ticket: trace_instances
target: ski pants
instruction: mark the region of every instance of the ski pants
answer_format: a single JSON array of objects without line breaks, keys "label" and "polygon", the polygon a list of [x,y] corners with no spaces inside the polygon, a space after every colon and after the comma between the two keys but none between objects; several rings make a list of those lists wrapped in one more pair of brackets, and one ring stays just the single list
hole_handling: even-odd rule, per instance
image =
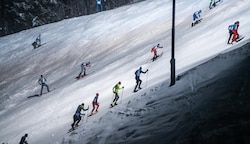
[{"label": "ski pants", "polygon": [[96,4],[96,12],[100,12],[103,11],[103,5],[101,4]]},{"label": "ski pants", "polygon": [[34,41],[38,44],[36,45],[41,45],[41,43],[40,34],[36,39],[36,41]]},{"label": "ski pants", "polygon": [[47,84],[43,83],[42,82],[40,95],[42,95],[44,85],[46,88],[47,86],[47,91],[50,92],[49,87]]},{"label": "ski pants", "polygon": [[139,85],[139,88],[141,88],[141,86],[142,80],[137,76],[135,77],[136,81],[136,85],[134,89],[134,92]]},{"label": "ski pants", "polygon": [[232,30],[229,30],[229,34],[228,45],[230,42],[231,38],[233,34]]},{"label": "ski pants", "polygon": [[157,51],[156,49],[152,49],[154,50],[150,51],[154,53],[154,55],[152,59],[153,61],[156,60],[157,56],[158,58]]},{"label": "ski pants", "polygon": [[237,30],[232,30],[233,34],[232,42],[234,42],[238,37],[239,39],[239,35],[237,31]]},{"label": "ski pants", "polygon": [[157,59],[158,55],[153,55],[155,56],[151,59],[154,61]]},{"label": "ski pants", "polygon": [[115,93],[115,97],[113,101],[113,103],[116,103],[118,101],[119,97],[118,93]]},{"label": "ski pants", "polygon": [[81,72],[79,74],[79,79],[81,76],[83,72],[84,76],[86,75],[86,67],[85,66],[81,68]]},{"label": "ski pants", "polygon": [[73,117],[73,121],[74,120],[72,124],[72,127],[76,126],[75,125],[76,122],[77,126],[81,120],[81,116],[79,114],[79,116],[75,114]]},{"label": "ski pants", "polygon": [[210,2],[209,8],[211,9],[211,8],[216,6],[216,4],[215,0],[214,0]]},{"label": "ski pants", "polygon": [[96,107],[97,105],[96,110],[97,111],[99,107],[99,104],[96,102],[92,102],[93,107],[92,112],[93,113],[95,109],[95,105]]}]

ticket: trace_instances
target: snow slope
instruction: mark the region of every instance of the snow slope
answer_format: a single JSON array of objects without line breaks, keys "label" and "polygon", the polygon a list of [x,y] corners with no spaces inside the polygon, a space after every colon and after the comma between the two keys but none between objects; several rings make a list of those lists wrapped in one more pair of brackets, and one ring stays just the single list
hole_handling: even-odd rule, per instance
[{"label": "snow slope", "polygon": [[[170,68],[169,64],[171,49],[171,0],[155,0],[153,1],[146,1],[93,15],[75,18],[23,31],[19,33],[0,38],[0,97],[1,108],[0,115],[0,142],[17,143],[24,133],[29,133],[29,143],[66,143],[70,141],[77,143],[86,143],[91,141],[98,143],[111,142],[122,137],[126,140],[132,135],[136,135],[137,131],[130,131],[132,126],[138,121],[136,115],[151,112],[146,108],[150,103],[150,97],[176,97],[177,93],[181,95],[185,89],[179,89],[180,81],[175,87],[168,88]],[[249,24],[250,4],[249,0],[233,1],[225,0],[216,8],[208,11],[208,2],[191,0],[187,1],[181,0],[176,2],[176,72],[180,74],[223,52],[235,49],[247,42],[250,33]],[[72,122],[72,117],[78,105],[83,102],[90,107],[96,92],[100,92],[100,112],[93,117],[89,118],[87,123],[82,122],[81,127],[75,132],[79,134],[69,136],[67,132]],[[241,43],[231,46],[226,45],[228,33],[227,26],[237,20],[240,21],[239,33],[246,37]],[[125,88],[122,95],[121,104],[116,108],[110,110],[109,105],[112,99],[112,87],[120,80]],[[149,73],[141,76],[143,89],[136,94],[132,93],[135,84],[134,71],[141,66],[144,70],[149,69]],[[36,83],[41,74],[45,76],[52,91],[42,96],[27,99],[27,97],[39,93],[41,87]],[[77,81],[73,78],[80,73],[80,63],[84,61],[90,61],[92,65],[87,71],[91,74],[82,80]],[[149,60],[152,56],[150,50],[157,43],[162,44],[164,54],[160,59],[153,63]],[[190,27],[192,20],[192,13],[198,9],[202,9],[203,22],[193,28]],[[39,33],[41,33],[43,46],[33,51],[31,44]],[[214,75],[204,67],[204,81],[211,79]],[[122,133],[108,141],[109,136],[116,132],[118,125]],[[146,129],[152,121],[142,124]],[[172,110],[178,109],[179,105],[173,105]],[[123,116],[132,112],[132,117]],[[189,86],[195,91],[196,85]],[[144,115],[140,120],[147,119]],[[177,124],[174,118],[172,124]],[[149,97],[144,99],[141,95]],[[124,136],[125,131],[129,134]],[[94,135],[99,138],[94,139]],[[229,62],[233,64],[234,60]],[[224,67],[224,64],[219,66]]]},{"label": "snow slope", "polygon": [[95,119],[91,117],[78,129],[64,138],[63,143],[73,143],[77,144],[90,143],[107,143],[111,144],[122,143],[173,143],[184,144],[188,143],[197,144],[203,143],[207,144],[214,143],[224,143],[233,144],[237,143],[246,144],[250,142],[249,137],[250,119],[248,115],[250,110],[249,103],[250,99],[249,80],[250,65],[249,61],[250,51],[250,44],[248,41],[247,45],[227,53],[220,54],[208,61],[182,74],[174,87],[168,87],[169,81],[157,84],[148,88],[147,90],[140,91],[131,99],[126,99],[123,104],[111,109],[103,116],[99,119]]}]

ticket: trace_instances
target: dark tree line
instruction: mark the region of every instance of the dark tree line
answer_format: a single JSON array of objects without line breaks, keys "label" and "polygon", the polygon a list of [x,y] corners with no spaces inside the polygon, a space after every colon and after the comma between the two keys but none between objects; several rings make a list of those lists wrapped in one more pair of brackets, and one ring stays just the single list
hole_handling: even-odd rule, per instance
[{"label": "dark tree line", "polygon": [[[81,16],[96,13],[96,0],[0,0],[0,10],[1,8],[0,17],[0,36],[2,36],[18,32],[27,29],[32,28],[32,19],[38,15],[38,26],[41,25],[59,21],[64,19]],[[104,10],[108,10],[112,9],[129,4],[143,0],[103,0],[103,4]]]}]

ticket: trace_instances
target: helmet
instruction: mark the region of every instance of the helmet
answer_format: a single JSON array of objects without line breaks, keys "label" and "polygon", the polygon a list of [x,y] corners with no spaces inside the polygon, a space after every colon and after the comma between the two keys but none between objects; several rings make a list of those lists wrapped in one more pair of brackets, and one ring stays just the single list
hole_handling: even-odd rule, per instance
[{"label": "helmet", "polygon": [[83,105],[84,105],[84,103],[80,104]]},{"label": "helmet", "polygon": [[235,24],[239,24],[239,21],[236,21]]},{"label": "helmet", "polygon": [[139,68],[142,69],[142,67]]},{"label": "helmet", "polygon": [[96,96],[99,96],[99,93],[96,93]]},{"label": "helmet", "polygon": [[199,13],[203,12],[201,11],[203,10],[199,10]]},{"label": "helmet", "polygon": [[43,75],[40,76],[43,77]]},{"label": "helmet", "polygon": [[158,47],[160,44],[157,44]]},{"label": "helmet", "polygon": [[121,84],[120,80],[118,83],[119,84]]},{"label": "helmet", "polygon": [[28,134],[26,132],[25,137],[28,137]]}]

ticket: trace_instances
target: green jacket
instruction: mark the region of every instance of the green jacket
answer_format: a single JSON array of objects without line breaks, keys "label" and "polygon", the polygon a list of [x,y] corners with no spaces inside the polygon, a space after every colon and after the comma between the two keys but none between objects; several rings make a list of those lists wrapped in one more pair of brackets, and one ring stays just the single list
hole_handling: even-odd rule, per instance
[{"label": "green jacket", "polygon": [[121,85],[120,84],[116,84],[113,88],[113,92],[117,94],[120,89],[122,89]]}]

